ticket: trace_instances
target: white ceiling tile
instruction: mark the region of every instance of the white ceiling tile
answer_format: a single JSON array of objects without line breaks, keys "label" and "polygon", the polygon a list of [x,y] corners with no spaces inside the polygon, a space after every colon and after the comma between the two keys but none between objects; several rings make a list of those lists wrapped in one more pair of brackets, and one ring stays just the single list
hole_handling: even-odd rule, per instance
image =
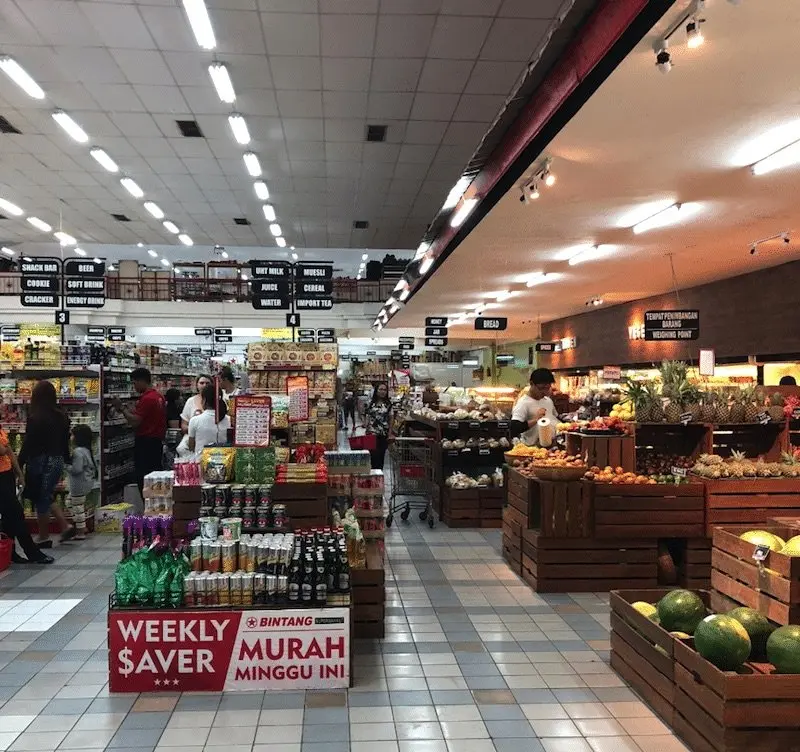
[{"label": "white ceiling tile", "polygon": [[261,13],[261,21],[267,50],[270,55],[307,55],[312,56],[319,55],[320,45],[319,16],[310,14],[294,13]]},{"label": "white ceiling tile", "polygon": [[210,8],[216,8],[228,10],[258,10],[258,5],[257,0],[206,0],[207,6]]},{"label": "white ceiling tile", "polygon": [[465,89],[465,93],[478,94],[508,94],[523,75],[525,66],[518,62],[500,62],[478,61],[471,73],[469,80]]},{"label": "white ceiling tile", "polygon": [[66,154],[57,152],[48,152],[46,153],[40,153],[37,155],[41,164],[45,165],[48,169],[56,171],[69,171],[78,172],[80,168],[76,161]]},{"label": "white ceiling tile", "polygon": [[530,0],[504,0],[500,9],[498,15],[507,17],[518,18],[544,18],[549,19],[557,16],[561,8],[566,5],[565,0],[536,0],[536,2],[530,2]]},{"label": "white ceiling tile", "polygon": [[481,53],[481,59],[486,60],[528,62],[540,46],[544,36],[550,26],[550,21],[535,19],[505,18],[496,18]]},{"label": "white ceiling tile", "polygon": [[258,0],[259,10],[267,12],[306,13],[314,14],[319,12],[318,0]]},{"label": "white ceiling tile", "polygon": [[308,161],[298,160],[291,163],[296,183],[307,178],[322,178],[326,173],[326,167],[324,162],[320,161]]},{"label": "white ceiling tile", "polygon": [[207,139],[200,139],[180,137],[173,137],[167,139],[175,154],[181,157],[188,157],[211,158],[212,154]]},{"label": "white ceiling tile", "polygon": [[409,15],[405,16],[398,16],[381,14],[378,20],[377,35],[375,47],[375,57],[394,58],[423,58],[427,55],[436,19],[434,15],[424,16]]},{"label": "white ceiling tile", "polygon": [[128,136],[144,136],[157,137],[161,133],[157,125],[152,116],[148,114],[132,113],[111,113],[110,118],[122,134]]},{"label": "white ceiling tile", "polygon": [[48,85],[47,90],[48,97],[54,102],[71,111],[76,110],[85,110],[96,109],[97,104],[87,89],[80,83],[71,83],[53,82]]},{"label": "white ceiling tile", "polygon": [[138,84],[167,85],[174,83],[171,72],[160,53],[142,54],[142,51],[127,49],[112,49],[111,54],[130,83]]},{"label": "white ceiling tile", "polygon": [[285,141],[322,141],[324,137],[323,132],[323,122],[322,118],[317,119],[303,118],[283,118]]},{"label": "white ceiling tile", "polygon": [[394,164],[397,160],[400,148],[399,144],[367,142],[363,144],[363,158],[365,165],[378,164],[386,164],[384,163]]},{"label": "white ceiling tile", "polygon": [[326,118],[366,118],[368,96],[367,92],[331,91],[323,91],[323,113]]},{"label": "white ceiling tile", "polygon": [[361,161],[363,154],[363,144],[355,142],[345,142],[335,143],[327,142],[325,145],[325,158],[329,161]]},{"label": "white ceiling tile", "polygon": [[372,57],[375,38],[376,15],[369,15],[353,14],[349,15],[329,14],[321,16],[321,53],[323,57]]},{"label": "white ceiling tile", "polygon": [[124,83],[126,79],[108,50],[101,47],[84,47],[80,48],[64,47],[59,47],[56,54],[53,64],[60,67],[63,73],[73,80],[80,81],[88,85],[96,83]]},{"label": "white ceiling tile", "polygon": [[400,149],[397,161],[401,163],[406,162],[428,164],[434,159],[438,147],[434,144],[425,145],[423,144],[410,144],[406,143]]},{"label": "white ceiling tile", "polygon": [[72,113],[74,118],[82,125],[91,138],[104,137],[115,137],[120,135],[120,130],[116,124],[112,122],[106,114],[94,111],[86,112],[77,111]]},{"label": "white ceiling tile", "polygon": [[11,43],[18,44],[22,43],[29,44],[42,44],[46,42],[36,30],[36,25],[31,23],[29,19],[16,4],[13,0],[0,0],[0,18],[4,21],[0,25],[0,44]]},{"label": "white ceiling tile", "polygon": [[161,175],[166,175],[180,173],[186,173],[187,169],[183,162],[176,157],[148,157],[147,162],[154,171]]},{"label": "white ceiling tile", "polygon": [[105,149],[116,160],[123,160],[129,157],[136,156],[138,153],[127,138],[121,136],[111,137],[106,137],[97,140],[97,144]]},{"label": "white ceiling tile", "polygon": [[348,119],[326,118],[324,122],[325,138],[326,142],[360,142],[364,141],[366,128],[366,121],[359,119]]},{"label": "white ceiling tile", "polygon": [[461,93],[471,73],[474,64],[473,61],[459,60],[441,60],[429,58],[425,62],[419,84],[419,91],[426,92],[449,93]]},{"label": "white ceiling tile", "polygon": [[177,85],[206,86],[211,82],[206,66],[200,61],[196,52],[163,52],[163,57]]},{"label": "white ceiling tile", "polygon": [[177,86],[134,85],[134,89],[138,96],[149,112],[154,113],[183,113],[191,111]]},{"label": "white ceiling tile", "polygon": [[383,14],[394,14],[435,15],[439,13],[442,5],[442,0],[390,0],[390,2],[384,2],[381,10]]},{"label": "white ceiling tile", "polygon": [[312,142],[302,141],[289,141],[286,146],[289,158],[293,161],[310,161],[319,160],[321,161],[325,159],[325,146],[323,142],[319,141]]},{"label": "white ceiling tile", "polygon": [[78,4],[97,34],[96,40],[109,47],[130,48],[145,50],[154,49],[156,45],[137,8],[128,4],[124,5],[118,4],[87,2],[79,2]]},{"label": "white ceiling tile", "polygon": [[237,93],[236,107],[243,113],[249,116],[252,115],[274,117],[279,117],[279,112],[275,92],[270,89],[239,89]]},{"label": "white ceiling tile", "polygon": [[[96,46],[98,42],[96,33],[89,24],[78,3],[72,2],[64,2],[54,3],[50,0],[25,0],[17,5],[35,28],[39,36],[49,44],[70,44],[76,46],[92,45]],[[4,5],[2,9],[3,26],[8,23],[19,22],[19,17],[15,14],[11,16],[7,15],[8,5]],[[30,33],[25,24],[18,27],[25,33]],[[21,39],[8,40],[19,44]]]},{"label": "white ceiling tile", "polygon": [[417,93],[415,97],[410,116],[410,120],[450,120],[458,104],[460,98],[459,94],[443,94]]},{"label": "white ceiling tile", "polygon": [[322,90],[322,79],[321,66],[319,57],[306,56],[302,57],[294,56],[273,56],[269,60],[274,86],[278,89],[311,90]]},{"label": "white ceiling tile", "polygon": [[255,11],[228,11],[220,10],[211,14],[218,46],[220,54],[233,53],[265,54],[264,36],[261,31],[259,14]]},{"label": "white ceiling tile", "polygon": [[[490,16],[494,16],[500,7],[502,0],[443,0],[440,11],[442,15]],[[542,5],[541,1],[531,2],[528,0],[527,5]]]},{"label": "white ceiling tile", "polygon": [[322,62],[323,89],[334,90],[365,91],[369,90],[370,68],[371,61],[367,58],[326,58]]},{"label": "white ceiling tile", "polygon": [[230,67],[230,73],[236,89],[243,88],[271,88],[273,85],[269,63],[267,55],[255,54],[240,55],[236,54],[229,54],[225,56],[224,62]]},{"label": "white ceiling tile", "polygon": [[440,15],[436,21],[430,46],[429,55],[436,58],[473,59],[477,57],[488,34],[492,21],[490,17],[482,17],[452,16]]},{"label": "white ceiling tile", "polygon": [[219,164],[217,160],[213,159],[189,158],[184,158],[183,161],[190,173],[195,176],[201,176],[205,174],[214,174],[218,172],[219,168]]},{"label": "white ceiling tile", "polygon": [[279,110],[282,118],[323,118],[322,91],[294,91],[278,90],[276,96]]},{"label": "white ceiling tile", "polygon": [[371,76],[370,87],[375,92],[413,92],[416,88],[424,60],[422,58],[416,59],[403,59],[399,58],[383,59],[378,58],[373,61]]},{"label": "white ceiling tile", "polygon": [[[183,86],[179,88],[187,108],[196,115],[205,114],[216,114],[229,109],[230,105],[225,104],[220,102],[215,90],[211,85],[207,84],[204,86]],[[241,102],[237,98],[236,108],[241,108]]]},{"label": "white ceiling tile", "polygon": [[369,95],[369,100],[367,116],[371,121],[381,121],[387,119],[405,119],[409,116],[414,98],[413,93],[380,93],[374,92]]},{"label": "white ceiling tile", "polygon": [[[235,159],[238,155],[241,159],[241,148],[237,145],[229,138],[214,138],[206,140],[206,142],[213,156],[219,159]],[[184,139],[188,144],[189,142],[202,141],[200,139]],[[195,155],[186,155],[190,157]],[[242,163],[242,170],[244,169]]]},{"label": "white ceiling tile", "polygon": [[453,119],[471,121],[492,122],[501,111],[506,101],[506,97],[502,95],[485,95],[463,94],[453,115]]},{"label": "white ceiling tile", "polygon": [[141,6],[139,10],[152,36],[161,50],[170,52],[191,51],[197,53],[197,44],[182,9],[176,4],[172,7]]}]

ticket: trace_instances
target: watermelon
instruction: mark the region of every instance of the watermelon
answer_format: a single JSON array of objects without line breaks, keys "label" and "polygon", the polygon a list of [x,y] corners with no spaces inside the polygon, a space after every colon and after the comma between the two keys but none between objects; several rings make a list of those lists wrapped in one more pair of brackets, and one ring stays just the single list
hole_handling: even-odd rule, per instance
[{"label": "watermelon", "polygon": [[768,660],[775,666],[777,673],[786,674],[800,674],[800,625],[788,625],[777,628],[768,638],[766,648]]},{"label": "watermelon", "polygon": [[706,615],[706,608],[701,598],[696,594],[687,590],[674,590],[665,595],[657,604],[657,608],[661,626],[670,632],[678,631],[692,635],[697,625]]},{"label": "watermelon", "polygon": [[744,626],[750,638],[752,647],[750,656],[751,660],[762,661],[766,659],[766,645],[769,637],[775,629],[763,614],[753,609],[745,607],[740,607],[730,610],[727,615],[735,619]]},{"label": "watermelon", "polygon": [[751,642],[748,633],[742,624],[731,616],[723,615],[710,615],[699,623],[694,633],[694,640],[695,648],[700,655],[723,671],[734,671],[740,668],[747,659],[751,651]]}]

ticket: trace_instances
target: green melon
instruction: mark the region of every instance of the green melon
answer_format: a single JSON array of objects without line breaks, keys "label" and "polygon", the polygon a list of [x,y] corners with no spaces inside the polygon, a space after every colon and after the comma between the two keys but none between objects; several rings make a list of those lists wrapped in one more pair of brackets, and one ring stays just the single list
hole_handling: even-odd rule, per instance
[{"label": "green melon", "polygon": [[766,659],[766,645],[769,637],[775,629],[763,614],[753,609],[745,607],[740,607],[730,610],[727,615],[737,620],[746,629],[751,641],[751,649],[750,660],[762,661]]},{"label": "green melon", "polygon": [[657,603],[657,608],[661,626],[670,632],[677,631],[692,635],[697,625],[706,615],[706,608],[701,598],[696,594],[687,590],[673,590],[666,595]]},{"label": "green melon", "polygon": [[768,638],[766,648],[768,660],[775,666],[777,672],[783,674],[800,674],[800,625],[788,625],[777,628]]},{"label": "green melon", "polygon": [[751,643],[748,633],[742,624],[731,616],[723,615],[711,615],[702,620],[698,625],[694,633],[694,642],[696,650],[700,655],[723,671],[734,671],[740,668],[750,655]]}]

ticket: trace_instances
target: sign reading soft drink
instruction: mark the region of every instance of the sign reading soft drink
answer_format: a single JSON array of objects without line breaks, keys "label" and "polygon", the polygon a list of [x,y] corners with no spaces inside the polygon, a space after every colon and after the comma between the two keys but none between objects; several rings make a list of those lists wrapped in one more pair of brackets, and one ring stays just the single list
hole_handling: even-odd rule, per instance
[{"label": "sign reading soft drink", "polygon": [[111,692],[196,691],[231,691],[346,688],[350,681],[350,654],[349,609],[345,608],[227,611],[175,611],[109,612],[109,688]]}]

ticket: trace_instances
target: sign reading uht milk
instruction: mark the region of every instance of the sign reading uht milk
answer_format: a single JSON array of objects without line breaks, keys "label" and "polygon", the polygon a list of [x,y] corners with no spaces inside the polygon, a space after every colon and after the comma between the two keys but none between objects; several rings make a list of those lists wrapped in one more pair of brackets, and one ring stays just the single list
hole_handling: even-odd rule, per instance
[{"label": "sign reading uht milk", "polygon": [[192,612],[178,611],[109,612],[109,689],[113,692],[192,691],[228,691],[344,688],[350,685],[350,662],[349,608],[326,608],[318,609]]}]

